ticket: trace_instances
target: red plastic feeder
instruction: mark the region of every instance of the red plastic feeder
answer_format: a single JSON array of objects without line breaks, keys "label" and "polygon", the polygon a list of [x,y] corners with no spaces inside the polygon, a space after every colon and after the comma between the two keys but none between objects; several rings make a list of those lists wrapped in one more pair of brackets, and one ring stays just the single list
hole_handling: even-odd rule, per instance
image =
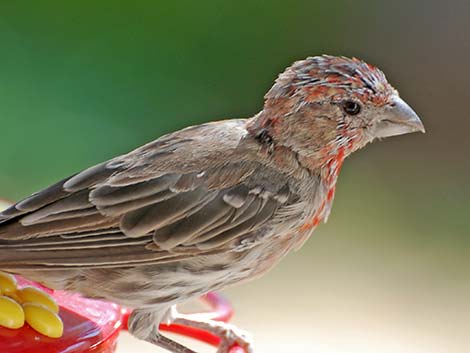
[{"label": "red plastic feeder", "polygon": [[[0,352],[11,353],[36,353],[40,352],[55,353],[110,353],[115,352],[119,333],[121,329],[125,329],[130,311],[122,308],[116,304],[99,300],[88,299],[76,294],[63,291],[52,291],[36,283],[17,277],[19,287],[30,285],[40,288],[53,296],[60,307],[59,315],[64,323],[64,332],[62,337],[57,339],[46,337],[34,330],[26,323],[21,329],[8,329],[0,326]],[[208,318],[227,322],[231,318],[233,311],[229,302],[217,293],[210,293],[202,298],[211,306],[212,311],[206,313]],[[205,331],[181,325],[172,325],[161,324],[160,329],[196,339],[217,347],[221,339]],[[230,353],[242,353],[245,351],[237,346],[233,346]]]},{"label": "red plastic feeder", "polygon": [[78,295],[62,291],[50,291],[39,285],[21,278],[17,276],[18,286],[32,285],[48,292],[54,297],[60,307],[59,315],[64,324],[64,332],[61,338],[55,339],[44,336],[25,324],[21,329],[8,329],[0,326],[0,352],[11,353],[36,353],[40,352],[55,353],[73,353],[90,352],[97,353],[111,353],[115,351],[119,332],[124,324],[124,313],[118,305],[112,303],[84,298]]}]

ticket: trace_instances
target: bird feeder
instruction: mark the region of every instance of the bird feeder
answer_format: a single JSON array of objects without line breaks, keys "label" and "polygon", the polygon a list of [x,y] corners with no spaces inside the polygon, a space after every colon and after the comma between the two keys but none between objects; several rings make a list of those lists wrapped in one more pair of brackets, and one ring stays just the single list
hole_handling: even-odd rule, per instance
[{"label": "bird feeder", "polygon": [[[63,324],[63,332],[59,338],[48,337],[42,334],[26,323],[22,327],[13,329],[0,326],[0,352],[13,353],[35,353],[39,352],[56,353],[112,353],[116,350],[119,333],[122,329],[126,329],[127,321],[131,311],[123,308],[116,304],[104,301],[85,298],[77,294],[64,291],[54,291],[15,275],[18,288],[36,288],[49,294],[59,306],[58,314]],[[231,318],[233,311],[229,302],[217,293],[210,293],[202,298],[211,307],[211,311],[205,313],[209,318],[226,322]],[[201,341],[217,347],[220,342],[219,338],[205,331],[187,326],[172,324],[161,324],[160,330],[175,333]],[[244,352],[239,346],[233,346],[230,353],[240,353]]]}]

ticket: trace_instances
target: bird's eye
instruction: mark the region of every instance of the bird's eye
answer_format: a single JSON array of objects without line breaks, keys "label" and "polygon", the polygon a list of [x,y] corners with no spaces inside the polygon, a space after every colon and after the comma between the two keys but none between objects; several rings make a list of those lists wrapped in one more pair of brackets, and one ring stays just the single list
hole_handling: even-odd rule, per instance
[{"label": "bird's eye", "polygon": [[351,101],[347,101],[343,103],[343,109],[347,114],[352,115],[356,115],[360,112],[361,108],[361,107],[357,102]]}]

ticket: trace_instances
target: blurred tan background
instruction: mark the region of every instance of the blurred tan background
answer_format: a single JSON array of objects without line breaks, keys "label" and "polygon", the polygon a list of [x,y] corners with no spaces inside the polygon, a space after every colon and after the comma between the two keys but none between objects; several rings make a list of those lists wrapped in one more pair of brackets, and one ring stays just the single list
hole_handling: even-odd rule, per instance
[{"label": "blurred tan background", "polygon": [[[225,291],[237,310],[235,322],[255,335],[259,352],[384,353],[461,353],[470,351],[469,327],[470,321],[470,217],[469,106],[470,4],[466,1],[348,1],[176,1],[44,1],[0,1],[0,196],[15,200],[81,169],[131,149],[168,132],[195,123],[229,117],[246,117],[258,112],[262,105],[262,97],[280,71],[297,59],[324,53],[359,57],[382,68],[407,102],[415,108],[427,127],[427,134],[402,136],[369,146],[349,159],[342,170],[332,215],[300,251],[288,257],[278,268],[256,282]],[[123,336],[119,352],[158,352],[155,348]]]}]

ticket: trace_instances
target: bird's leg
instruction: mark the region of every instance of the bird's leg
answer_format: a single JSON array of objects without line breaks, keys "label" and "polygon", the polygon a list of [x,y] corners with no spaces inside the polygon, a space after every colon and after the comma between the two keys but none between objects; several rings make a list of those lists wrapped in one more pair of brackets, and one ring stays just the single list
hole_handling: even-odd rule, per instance
[{"label": "bird's leg", "polygon": [[[158,346],[173,353],[197,353],[183,345],[160,334],[158,327],[162,317],[161,313],[142,310],[134,310],[129,318],[128,325],[128,330],[133,336]],[[168,314],[167,318],[164,320],[168,320]]]},{"label": "bird's leg", "polygon": [[249,353],[253,352],[253,342],[251,334],[240,329],[233,325],[223,322],[210,319],[206,314],[184,314],[178,313],[175,306],[173,306],[169,315],[167,315],[166,320],[173,323],[200,329],[208,332],[220,338],[221,340],[217,353],[228,353],[231,347],[235,344],[237,344]]},{"label": "bird's leg", "polygon": [[167,350],[173,353],[196,353],[196,352],[179,343],[164,336],[158,333],[154,335],[153,335],[147,341]]}]

